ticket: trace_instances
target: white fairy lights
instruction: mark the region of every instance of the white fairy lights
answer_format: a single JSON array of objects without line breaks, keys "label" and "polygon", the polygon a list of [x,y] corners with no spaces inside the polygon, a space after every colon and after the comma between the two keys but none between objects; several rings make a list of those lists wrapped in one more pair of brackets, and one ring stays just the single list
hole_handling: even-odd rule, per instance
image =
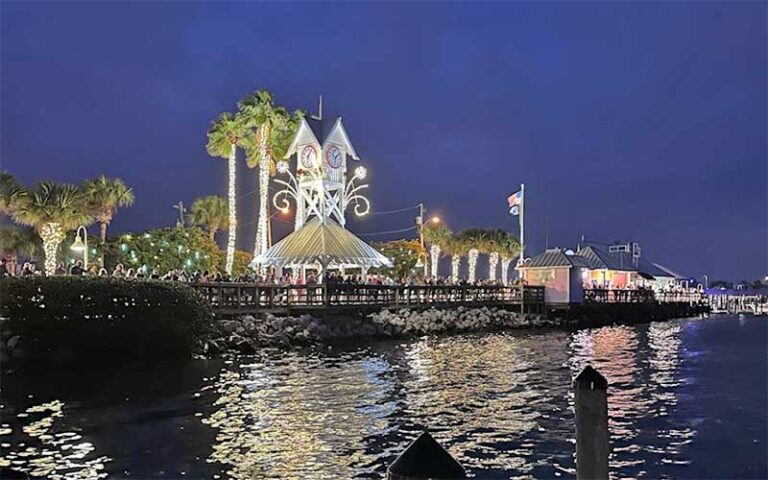
[{"label": "white fairy lights", "polygon": [[510,265],[512,259],[508,257],[502,256],[501,259],[501,278],[503,285],[507,285],[508,283],[508,271],[509,263]]},{"label": "white fairy lights", "polygon": [[452,255],[451,260],[451,277],[453,282],[455,283],[459,281],[459,272],[461,260],[461,255]]},{"label": "white fairy lights", "polygon": [[496,271],[499,259],[499,254],[496,252],[491,252],[489,255],[489,280],[496,281]]},{"label": "white fairy lights", "polygon": [[476,278],[476,265],[479,253],[479,250],[476,248],[471,248],[468,253],[468,265],[469,269],[468,274],[468,280],[470,283],[474,283]]},{"label": "white fairy lights", "polygon": [[432,244],[430,247],[431,273],[432,278],[436,278],[438,274],[439,260],[441,250],[440,246],[436,244]]},{"label": "white fairy lights", "polygon": [[236,211],[236,144],[232,143],[230,154],[228,160],[228,218],[229,222],[225,269],[226,273],[231,275],[233,267],[234,257],[236,242],[237,220]]},{"label": "white fairy lights", "polygon": [[44,224],[40,231],[40,235],[43,241],[43,247],[45,258],[44,263],[46,275],[51,276],[55,274],[56,266],[56,256],[59,244],[64,240],[65,234],[59,223],[52,223],[54,222]]}]

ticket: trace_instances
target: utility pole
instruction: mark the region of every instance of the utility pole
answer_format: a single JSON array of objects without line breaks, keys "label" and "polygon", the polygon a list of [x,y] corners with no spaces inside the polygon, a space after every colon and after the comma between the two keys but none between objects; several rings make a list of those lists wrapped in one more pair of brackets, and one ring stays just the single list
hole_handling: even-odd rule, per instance
[{"label": "utility pole", "polygon": [[426,279],[427,276],[428,269],[427,262],[427,257],[425,248],[424,235],[423,228],[424,230],[424,219],[425,209],[423,203],[419,203],[419,214],[416,218],[416,224],[418,228],[419,232],[419,239],[422,250],[422,255],[424,256],[423,263],[423,274]]},{"label": "utility pole", "polygon": [[184,223],[184,215],[186,212],[183,201],[179,201],[178,203],[173,206],[173,208],[178,210],[179,212],[179,217],[175,226],[183,228],[185,226]]}]

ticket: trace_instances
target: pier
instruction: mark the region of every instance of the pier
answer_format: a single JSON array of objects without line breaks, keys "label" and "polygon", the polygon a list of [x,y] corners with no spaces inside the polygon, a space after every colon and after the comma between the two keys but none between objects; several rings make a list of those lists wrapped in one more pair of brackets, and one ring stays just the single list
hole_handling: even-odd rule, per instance
[{"label": "pier", "polygon": [[197,283],[189,285],[203,295],[219,315],[252,314],[263,312],[286,313],[313,311],[376,311],[386,308],[418,308],[464,306],[503,306],[516,307],[530,313],[543,313],[545,309],[544,298],[544,287],[446,285],[395,286],[375,285],[296,285],[278,286],[247,283]]},{"label": "pier", "polygon": [[[554,308],[544,302],[544,286],[512,286],[428,285],[406,286],[364,285],[266,285],[250,283],[192,283],[191,287],[198,291],[210,304],[218,315],[227,316],[264,313],[287,314],[310,312],[320,313],[325,311],[339,313],[355,311],[372,312],[384,309],[397,309],[442,308],[458,306],[474,307],[489,306],[514,308],[527,313],[544,313]],[[584,303],[562,306],[573,313],[585,312],[623,312],[628,309],[649,312],[649,318],[655,318],[654,312],[683,311],[694,314],[709,310],[707,296],[697,292],[685,292],[655,293],[649,290],[629,290],[589,289],[584,291]]]}]

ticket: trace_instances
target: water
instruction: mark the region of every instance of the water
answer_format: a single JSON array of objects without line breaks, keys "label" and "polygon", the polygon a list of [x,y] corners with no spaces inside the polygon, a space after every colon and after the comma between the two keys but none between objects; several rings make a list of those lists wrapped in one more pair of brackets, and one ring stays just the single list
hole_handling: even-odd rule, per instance
[{"label": "water", "polygon": [[0,463],[53,479],[109,477],[114,478],[380,478],[398,453],[426,426],[476,478],[574,478],[574,424],[570,378],[589,362],[608,377],[612,478],[766,478],[767,344],[766,318],[725,316],[567,332],[523,332],[426,338],[417,340],[264,352],[257,356],[110,371],[52,372],[32,376],[15,373],[3,377]]}]

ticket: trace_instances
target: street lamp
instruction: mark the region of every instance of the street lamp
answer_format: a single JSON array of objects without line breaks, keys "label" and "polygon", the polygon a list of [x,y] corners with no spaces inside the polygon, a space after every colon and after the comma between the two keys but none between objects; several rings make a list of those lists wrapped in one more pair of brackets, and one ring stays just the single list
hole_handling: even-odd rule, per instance
[{"label": "street lamp", "polygon": [[[84,226],[79,226],[76,232],[76,236],[74,241],[70,248],[71,250],[80,252],[81,250],[83,253],[83,269],[87,271],[88,265],[88,244],[87,231]],[[81,230],[82,232],[82,239],[81,236]]]},{"label": "street lamp", "polygon": [[431,222],[436,224],[441,222],[441,219],[437,216],[435,216],[430,219]]}]

